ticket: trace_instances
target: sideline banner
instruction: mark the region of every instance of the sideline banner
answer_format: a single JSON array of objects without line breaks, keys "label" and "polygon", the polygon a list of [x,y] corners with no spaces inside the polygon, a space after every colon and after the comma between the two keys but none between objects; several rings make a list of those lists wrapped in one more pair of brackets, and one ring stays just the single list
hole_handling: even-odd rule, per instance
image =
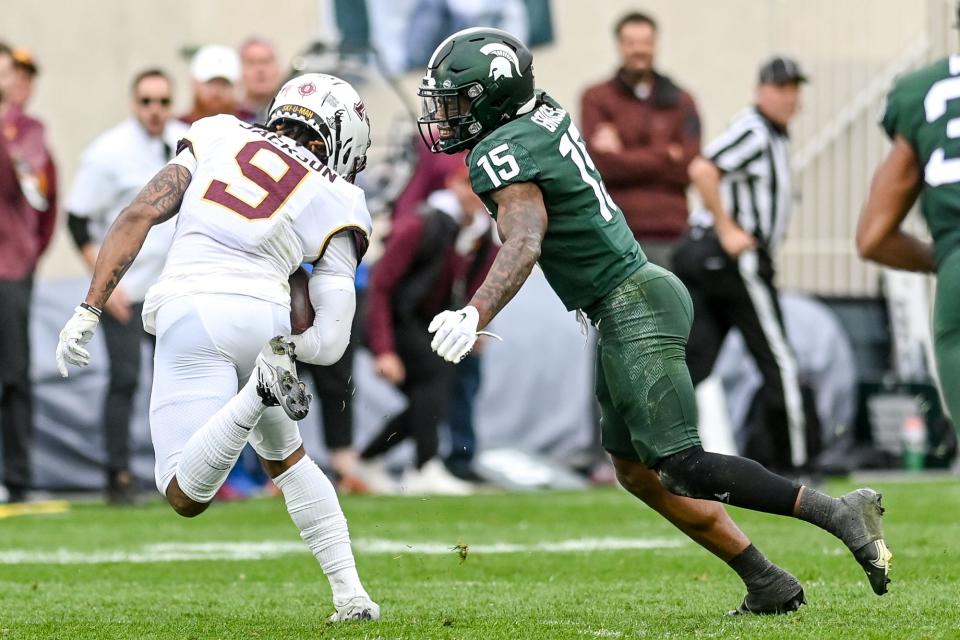
[{"label": "sideline banner", "polygon": [[[593,441],[593,341],[582,335],[573,314],[565,311],[538,268],[516,298],[503,310],[493,330],[504,337],[504,342],[490,341],[483,354],[483,380],[476,403],[475,425],[479,449],[515,448],[563,462],[590,447]],[[71,368],[70,377],[64,380],[56,370],[54,355],[59,331],[86,292],[90,280],[79,278],[38,282],[35,287],[31,321],[32,377],[34,381],[35,433],[32,453],[34,486],[38,489],[97,489],[103,487],[105,450],[101,422],[108,372],[108,359],[101,331],[90,344],[92,364],[83,369]],[[370,354],[361,349],[355,360],[355,443],[362,447],[392,415],[403,409],[403,400],[393,388],[374,374]],[[153,360],[149,344],[144,340],[144,362],[135,402],[131,431],[132,470],[148,487],[153,485],[153,453],[148,424],[149,398]],[[300,425],[307,450],[320,461],[324,460],[320,412],[316,406]]]}]

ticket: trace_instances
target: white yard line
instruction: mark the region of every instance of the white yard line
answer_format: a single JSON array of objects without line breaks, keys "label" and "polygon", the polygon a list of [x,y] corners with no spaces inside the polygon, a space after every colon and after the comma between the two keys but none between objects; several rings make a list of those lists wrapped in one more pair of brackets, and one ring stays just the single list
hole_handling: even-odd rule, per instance
[{"label": "white yard line", "polygon": [[[685,541],[678,538],[633,538],[629,539],[613,538],[602,538],[598,539],[588,538],[529,544],[508,543],[476,544],[469,544],[469,553],[486,554],[527,553],[561,553],[599,551],[641,550],[683,547]],[[448,543],[431,542],[409,543],[387,540],[358,539],[354,544],[355,550],[362,553],[413,553],[433,555],[451,553],[453,545]]]},{"label": "white yard line", "polygon": [[[50,551],[23,549],[0,549],[0,565],[21,564],[87,564],[241,560],[261,560],[296,554],[307,554],[307,548],[300,542],[271,540],[255,542],[162,543],[146,545],[137,549],[105,551],[81,551],[62,548]],[[469,544],[469,554],[546,553],[567,553],[678,548],[687,544],[686,540],[679,538],[587,538],[528,544],[507,543]],[[395,540],[358,538],[353,543],[354,551],[361,554],[416,554],[431,555],[456,554],[454,542],[407,542]]]}]

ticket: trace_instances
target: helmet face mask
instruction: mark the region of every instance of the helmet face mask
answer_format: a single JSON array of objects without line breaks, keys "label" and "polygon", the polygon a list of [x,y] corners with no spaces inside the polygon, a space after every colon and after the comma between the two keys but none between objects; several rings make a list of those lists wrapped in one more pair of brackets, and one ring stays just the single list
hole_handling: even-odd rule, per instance
[{"label": "helmet face mask", "polygon": [[310,151],[309,141],[313,139],[321,141],[325,151],[320,161],[347,181],[353,182],[357,174],[366,167],[366,154],[370,144],[370,125],[363,102],[352,86],[340,79],[326,74],[312,73],[292,78],[281,87],[270,108],[266,124],[267,129],[280,130],[282,135],[290,135],[282,131],[300,131],[294,139]]},{"label": "helmet face mask", "polygon": [[481,95],[483,89],[481,85],[474,83],[464,88],[437,89],[422,85],[419,92],[421,99],[421,115],[418,124],[422,138],[432,152],[453,152],[464,148],[481,134],[483,127],[472,114],[474,99]]},{"label": "helmet face mask", "polygon": [[534,82],[531,53],[522,42],[508,33],[496,29],[472,28],[455,33],[439,45],[431,58],[418,90],[422,111],[418,123],[423,140],[432,152],[454,153],[473,146],[492,131],[515,118],[523,107],[534,100]]}]

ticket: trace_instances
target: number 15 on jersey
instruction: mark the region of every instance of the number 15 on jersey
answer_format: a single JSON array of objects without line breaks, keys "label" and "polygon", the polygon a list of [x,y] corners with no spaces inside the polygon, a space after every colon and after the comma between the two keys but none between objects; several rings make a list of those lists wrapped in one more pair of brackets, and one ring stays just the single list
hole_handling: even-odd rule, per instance
[{"label": "number 15 on jersey", "polygon": [[[560,138],[558,149],[561,156],[570,159],[577,168],[582,181],[591,188],[596,198],[600,215],[605,221],[612,221],[619,209],[607,192],[594,163],[588,154],[581,136],[575,125],[571,122]],[[509,145],[505,143],[492,149],[476,161],[477,165],[485,171],[495,189],[519,175],[520,167],[515,157],[509,151]]]}]

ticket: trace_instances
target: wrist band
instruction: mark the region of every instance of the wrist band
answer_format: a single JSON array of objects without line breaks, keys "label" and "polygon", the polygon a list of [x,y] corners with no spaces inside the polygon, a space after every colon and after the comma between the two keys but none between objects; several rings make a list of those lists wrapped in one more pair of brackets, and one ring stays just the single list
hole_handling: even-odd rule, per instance
[{"label": "wrist band", "polygon": [[82,301],[79,306],[84,309],[89,311],[95,314],[98,318],[102,315],[102,311]]}]

